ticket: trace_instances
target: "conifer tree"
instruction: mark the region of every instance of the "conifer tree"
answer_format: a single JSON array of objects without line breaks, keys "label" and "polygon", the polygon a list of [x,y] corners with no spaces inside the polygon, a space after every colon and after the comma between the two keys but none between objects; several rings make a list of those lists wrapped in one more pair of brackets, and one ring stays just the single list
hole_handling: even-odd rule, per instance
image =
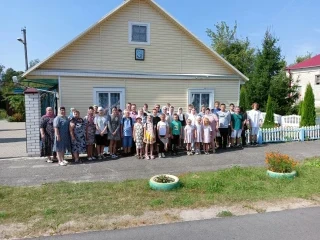
[{"label": "conifer tree", "polygon": [[302,109],[302,113],[300,125],[303,126],[314,126],[316,123],[316,117],[315,104],[315,100],[313,92],[313,90],[310,83],[307,86],[304,98]]},{"label": "conifer tree", "polygon": [[262,127],[265,128],[273,128],[275,124],[274,123],[274,112],[272,99],[270,95],[268,97],[266,110],[266,114],[263,125]]}]

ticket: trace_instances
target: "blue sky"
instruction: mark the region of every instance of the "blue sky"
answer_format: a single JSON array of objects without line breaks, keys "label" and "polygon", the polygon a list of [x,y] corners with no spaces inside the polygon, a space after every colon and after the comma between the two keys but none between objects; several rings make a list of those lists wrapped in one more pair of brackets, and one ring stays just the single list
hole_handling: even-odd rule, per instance
[{"label": "blue sky", "polygon": [[[214,24],[221,21],[225,21],[232,26],[236,20],[238,24],[238,36],[249,38],[253,46],[260,48],[264,33],[268,27],[280,40],[279,44],[288,63],[292,63],[297,55],[304,54],[309,51],[315,54],[320,54],[320,23],[319,18],[320,0],[233,0],[224,1],[210,0],[155,0],[167,11],[205,43],[209,45],[210,41],[205,32],[207,28],[214,29]],[[42,60],[65,44],[97,21],[114,8],[121,4],[123,0],[23,0],[1,0],[0,29],[0,64],[19,70],[24,70],[24,54],[23,45],[15,39],[22,36],[20,31],[22,27],[27,26],[27,36],[29,60],[38,58]]]}]

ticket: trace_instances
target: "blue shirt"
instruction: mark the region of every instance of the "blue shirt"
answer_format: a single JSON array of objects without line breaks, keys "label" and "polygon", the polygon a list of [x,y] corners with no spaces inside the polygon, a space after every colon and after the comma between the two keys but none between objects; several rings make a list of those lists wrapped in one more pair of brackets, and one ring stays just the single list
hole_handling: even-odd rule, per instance
[{"label": "blue shirt", "polygon": [[[125,118],[125,116],[121,122],[122,125],[123,123],[123,136],[132,136],[132,129],[131,122],[130,118]],[[133,125],[133,120],[132,123]]]}]

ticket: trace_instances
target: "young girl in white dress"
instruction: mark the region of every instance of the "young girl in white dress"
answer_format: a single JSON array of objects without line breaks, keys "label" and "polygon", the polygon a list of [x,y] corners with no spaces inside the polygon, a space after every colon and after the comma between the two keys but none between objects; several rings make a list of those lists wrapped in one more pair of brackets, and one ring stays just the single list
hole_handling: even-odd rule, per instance
[{"label": "young girl in white dress", "polygon": [[191,124],[192,122],[189,118],[187,121],[187,125],[185,126],[184,133],[184,139],[186,144],[187,154],[188,155],[193,155],[192,151],[191,150],[191,145],[194,140],[194,128]]},{"label": "young girl in white dress", "polygon": [[212,129],[210,125],[210,122],[208,118],[204,118],[203,124],[204,122],[203,131],[203,141],[205,154],[208,155],[209,153],[210,145],[212,141],[211,135],[212,133]]},{"label": "young girl in white dress", "polygon": [[203,126],[201,121],[201,117],[199,116],[196,117],[195,130],[195,154],[197,155],[201,154],[200,147],[200,145],[203,141]]}]

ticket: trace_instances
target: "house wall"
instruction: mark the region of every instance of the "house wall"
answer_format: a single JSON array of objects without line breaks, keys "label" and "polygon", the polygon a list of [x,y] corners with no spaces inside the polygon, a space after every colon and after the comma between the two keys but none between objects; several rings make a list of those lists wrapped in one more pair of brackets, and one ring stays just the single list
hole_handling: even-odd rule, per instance
[{"label": "house wall", "polygon": [[312,68],[296,70],[292,70],[290,71],[292,78],[300,87],[300,100],[303,100],[306,89],[307,84],[310,83],[313,89],[313,91],[315,98],[315,103],[316,107],[320,107],[320,85],[316,85],[315,83],[316,75],[320,75],[320,67],[316,68]]},{"label": "house wall", "polygon": [[183,107],[186,111],[188,103],[188,89],[197,89],[201,88],[214,89],[214,97],[213,101],[218,100],[227,104],[233,103],[238,104],[239,94],[239,80],[203,80],[199,79],[193,80],[181,80],[131,79],[119,79],[97,78],[67,77],[61,77],[60,82],[60,87],[61,91],[60,95],[61,99],[61,104],[67,108],[74,107],[80,111],[82,116],[86,114],[88,106],[93,105],[93,88],[110,87],[121,88],[125,88],[125,103],[127,102],[136,103],[138,107],[142,107],[144,103],[148,103],[151,110],[155,104],[166,105],[167,101],[176,107]]},{"label": "house wall", "polygon": [[[209,50],[202,46],[192,38],[183,30],[163,15],[145,0],[136,0],[131,2],[123,9],[111,16],[108,20],[104,21],[87,34],[43,65],[39,69],[66,69],[89,70],[138,72],[171,73],[218,74],[229,75],[236,73],[228,66],[212,54]],[[151,45],[128,44],[128,21],[150,23],[151,33]],[[135,48],[144,48],[146,52],[145,61],[136,61],[134,56]]]}]

